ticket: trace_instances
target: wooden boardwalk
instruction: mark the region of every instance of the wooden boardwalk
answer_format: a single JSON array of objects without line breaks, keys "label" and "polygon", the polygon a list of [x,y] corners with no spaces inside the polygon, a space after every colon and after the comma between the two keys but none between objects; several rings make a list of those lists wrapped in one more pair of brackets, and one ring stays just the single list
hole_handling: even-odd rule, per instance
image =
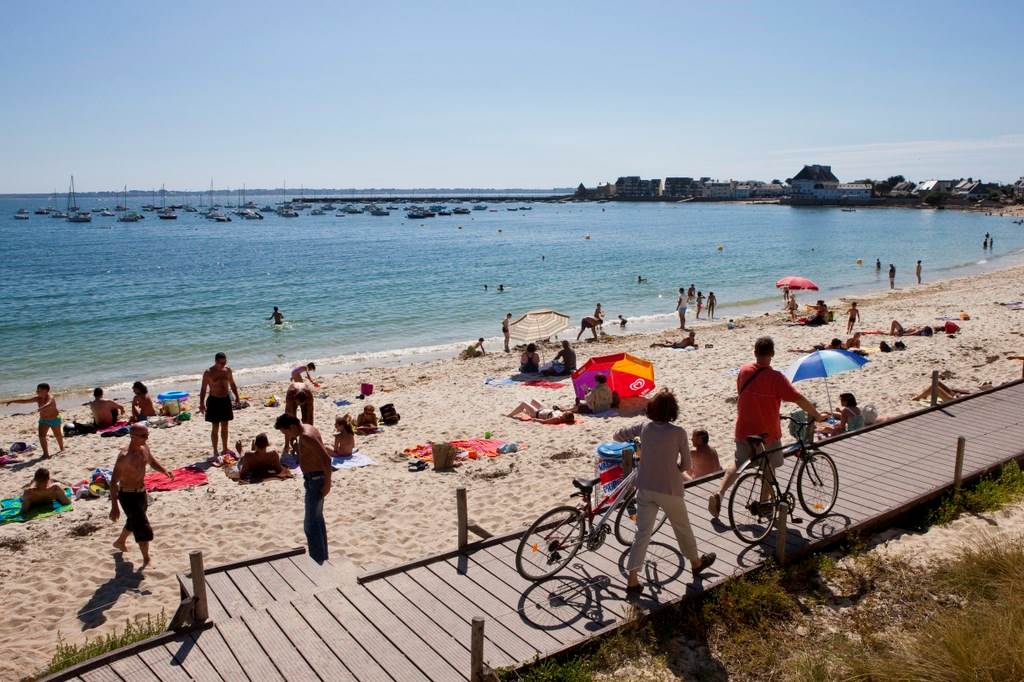
[{"label": "wooden boardwalk", "polygon": [[[615,630],[637,611],[624,599],[626,550],[611,537],[598,551],[582,551],[562,575],[537,584],[523,580],[513,568],[518,533],[469,545],[464,552],[453,551],[356,578],[339,565],[312,563],[301,549],[205,570],[210,619],[183,632],[171,632],[79,665],[48,679],[100,681],[141,680],[381,680],[456,680],[469,678],[471,618],[486,618],[484,659],[490,667],[517,666],[573,648],[595,636]],[[970,480],[1024,454],[1024,383],[1019,381],[827,441],[822,446],[838,462],[840,494],[831,516],[788,528],[786,535],[788,557],[833,544],[849,532],[875,526],[948,490],[952,486],[957,436],[965,436],[964,480]],[[717,551],[718,563],[696,582],[685,568],[668,524],[653,539],[646,573],[651,584],[637,605],[642,609],[656,609],[755,569],[774,553],[775,533],[763,545],[751,547],[739,542],[727,525],[710,520],[705,501],[718,482],[711,477],[697,481],[687,491],[689,514],[701,551]],[[188,578],[181,576],[184,605],[192,598]]]}]

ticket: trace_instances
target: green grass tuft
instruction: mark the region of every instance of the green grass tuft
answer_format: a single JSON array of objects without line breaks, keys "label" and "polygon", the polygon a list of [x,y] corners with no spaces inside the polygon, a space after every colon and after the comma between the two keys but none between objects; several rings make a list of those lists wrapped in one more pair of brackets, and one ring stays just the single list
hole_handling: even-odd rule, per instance
[{"label": "green grass tuft", "polygon": [[984,478],[971,488],[962,490],[958,493],[953,493],[944,498],[928,517],[929,525],[942,525],[950,522],[963,513],[980,513],[999,509],[1024,497],[1024,474],[1015,460],[1003,466],[998,478]]},{"label": "green grass tuft", "polygon": [[119,631],[116,629],[112,632],[94,639],[87,638],[81,643],[69,643],[59,634],[55,652],[49,665],[39,676],[43,676],[55,673],[92,658],[128,645],[166,632],[168,620],[163,610],[160,615],[155,617],[148,615],[131,620],[127,620],[123,629]]}]

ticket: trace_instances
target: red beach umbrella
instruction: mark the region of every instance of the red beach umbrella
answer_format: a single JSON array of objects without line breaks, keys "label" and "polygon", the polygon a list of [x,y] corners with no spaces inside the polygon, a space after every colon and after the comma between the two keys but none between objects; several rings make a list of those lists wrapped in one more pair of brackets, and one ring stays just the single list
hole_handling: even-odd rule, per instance
[{"label": "red beach umbrella", "polygon": [[610,388],[622,398],[645,395],[655,388],[653,363],[627,353],[619,353],[611,355],[591,358],[571,375],[577,397],[583,399],[588,391],[596,384],[596,375],[600,374],[604,375]]},{"label": "red beach umbrella", "polygon": [[782,288],[787,287],[791,290],[812,290],[816,291],[819,289],[818,285],[811,280],[807,278],[796,276],[788,276],[781,279],[776,282],[776,288]]}]

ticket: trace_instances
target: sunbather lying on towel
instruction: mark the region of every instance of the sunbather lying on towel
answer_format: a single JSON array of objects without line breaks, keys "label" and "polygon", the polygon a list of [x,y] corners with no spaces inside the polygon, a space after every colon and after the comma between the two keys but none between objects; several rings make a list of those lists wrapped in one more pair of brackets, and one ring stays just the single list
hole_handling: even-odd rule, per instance
[{"label": "sunbather lying on towel", "polygon": [[239,480],[250,481],[258,481],[266,478],[277,477],[289,477],[292,473],[282,466],[278,451],[269,449],[269,437],[264,433],[259,433],[252,443],[253,450],[245,451],[242,441],[236,442],[236,449],[237,453],[243,453],[239,462]]},{"label": "sunbather lying on towel", "polygon": [[799,353],[810,353],[823,350],[834,350],[843,349],[844,346],[841,340],[837,338],[833,338],[827,346],[824,344],[816,344],[812,349],[804,349],[790,348],[788,352]]},{"label": "sunbather lying on towel", "polygon": [[575,416],[573,412],[544,408],[540,402],[532,399],[529,403],[525,402],[521,402],[507,416],[520,419],[527,421],[536,421],[541,423],[554,425],[561,424],[573,424],[575,421]]},{"label": "sunbather lying on towel", "polygon": [[22,502],[22,511],[27,512],[33,505],[49,504],[56,500],[64,505],[70,504],[71,500],[67,496],[63,487],[51,482],[49,469],[44,468],[38,468],[35,473],[32,482],[24,488],[21,498]]},{"label": "sunbather lying on towel", "polygon": [[682,340],[670,343],[657,342],[650,344],[650,347],[661,347],[677,349],[681,349],[689,347],[697,347],[695,340],[695,331],[690,331],[688,335]]},{"label": "sunbather lying on towel", "polygon": [[919,326],[904,327],[896,320],[892,320],[889,334],[895,336],[933,336],[934,332],[932,327],[927,325]]}]

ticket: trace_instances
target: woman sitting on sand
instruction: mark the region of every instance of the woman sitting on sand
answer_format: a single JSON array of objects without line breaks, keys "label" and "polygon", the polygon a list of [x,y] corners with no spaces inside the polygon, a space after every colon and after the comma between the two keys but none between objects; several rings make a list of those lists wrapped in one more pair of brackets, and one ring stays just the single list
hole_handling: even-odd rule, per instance
[{"label": "woman sitting on sand", "polygon": [[362,412],[357,418],[356,423],[356,431],[362,434],[375,433],[379,428],[378,419],[373,405],[365,405]]},{"label": "woman sitting on sand", "polygon": [[806,325],[811,326],[819,326],[827,323],[828,313],[828,308],[823,300],[818,300],[816,304],[815,311],[806,321]]},{"label": "woman sitting on sand", "polygon": [[238,475],[239,480],[253,482],[272,477],[286,477],[291,474],[281,463],[277,450],[269,450],[269,439],[265,433],[259,433],[252,442],[252,450],[244,451],[242,440],[236,441],[236,450],[241,458],[239,462]]},{"label": "woman sitting on sand", "polygon": [[346,414],[337,416],[335,422],[335,431],[333,455],[343,457],[350,456],[355,449],[355,429],[350,415]]},{"label": "woman sitting on sand", "polygon": [[534,374],[540,372],[540,356],[534,343],[529,343],[525,351],[521,356],[520,372],[526,374]]},{"label": "woman sitting on sand", "polygon": [[639,581],[639,571],[644,566],[647,549],[659,511],[663,511],[670,521],[681,552],[689,560],[692,572],[695,576],[710,566],[716,559],[715,553],[700,555],[689,521],[684,496],[684,480],[682,472],[692,466],[686,431],[673,423],[678,417],[678,404],[673,393],[663,388],[648,403],[646,414],[649,421],[615,431],[613,438],[618,442],[627,442],[637,437],[641,439],[643,451],[638,465],[636,534],[630,550],[626,567],[628,573],[627,594],[639,594],[643,588]]},{"label": "woman sitting on sand", "polygon": [[839,395],[841,409],[833,414],[835,418],[839,419],[839,423],[834,425],[825,427],[821,429],[820,433],[827,437],[833,436],[838,434],[863,428],[865,424],[865,419],[857,403],[855,396],[851,393],[843,393]]}]

